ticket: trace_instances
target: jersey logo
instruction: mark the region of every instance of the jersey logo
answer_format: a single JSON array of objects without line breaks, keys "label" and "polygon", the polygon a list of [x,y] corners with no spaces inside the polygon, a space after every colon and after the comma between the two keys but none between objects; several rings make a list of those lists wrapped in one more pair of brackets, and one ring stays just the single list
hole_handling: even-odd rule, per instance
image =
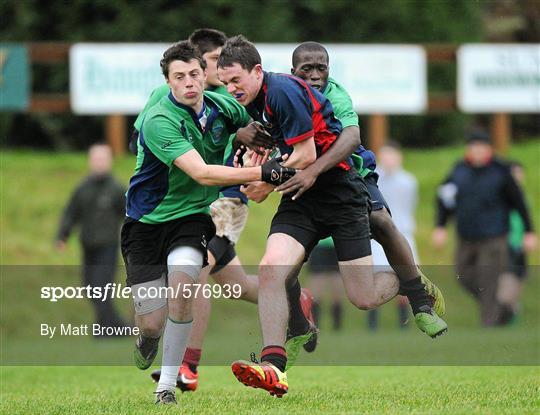
[{"label": "jersey logo", "polygon": [[188,378],[182,373],[180,377],[181,377],[181,379],[182,383],[187,384],[193,384],[197,382],[197,379],[190,379]]},{"label": "jersey logo", "polygon": [[212,141],[217,144],[222,138],[224,129],[224,125],[220,122],[216,121],[212,127],[211,132]]},{"label": "jersey logo", "polygon": [[161,149],[164,149],[171,145],[173,142],[171,141],[169,141],[165,143],[161,146]]}]

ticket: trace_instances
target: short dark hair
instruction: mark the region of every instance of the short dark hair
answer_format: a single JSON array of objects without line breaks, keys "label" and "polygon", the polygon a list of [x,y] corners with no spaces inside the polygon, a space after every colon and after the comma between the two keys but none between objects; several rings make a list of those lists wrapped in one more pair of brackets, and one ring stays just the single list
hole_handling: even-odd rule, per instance
[{"label": "short dark hair", "polygon": [[206,28],[202,28],[196,30],[190,35],[188,39],[192,44],[196,46],[201,55],[201,56],[218,48],[223,46],[227,42],[227,37],[224,32],[214,29]]},{"label": "short dark hair", "polygon": [[242,35],[237,35],[227,40],[218,59],[217,66],[222,68],[227,66],[231,66],[237,63],[244,69],[251,71],[257,64],[261,64],[261,58],[259,53],[254,45]]},{"label": "short dark hair", "polygon": [[188,62],[194,59],[198,60],[202,69],[206,69],[206,63],[201,56],[199,52],[191,42],[187,41],[181,41],[174,44],[167,49],[164,53],[160,63],[163,75],[168,79],[169,70],[169,66],[171,62],[176,60],[180,60],[184,62]]},{"label": "short dark hair", "polygon": [[479,127],[476,127],[469,129],[466,134],[466,143],[469,144],[475,142],[479,142],[490,145],[492,144],[490,134],[484,129]]},{"label": "short dark hair", "polygon": [[325,47],[321,44],[317,42],[312,41],[308,41],[302,43],[294,49],[292,56],[292,64],[293,68],[297,66],[299,62],[301,53],[306,53],[321,52],[325,54],[328,62],[329,62],[329,56],[328,52]]}]

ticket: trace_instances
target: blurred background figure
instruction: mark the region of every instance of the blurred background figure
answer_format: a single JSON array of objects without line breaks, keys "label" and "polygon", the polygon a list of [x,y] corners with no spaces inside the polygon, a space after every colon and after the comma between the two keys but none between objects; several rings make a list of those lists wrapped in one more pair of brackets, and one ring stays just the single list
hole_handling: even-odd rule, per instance
[{"label": "blurred background figure", "polygon": [[[83,286],[102,287],[114,281],[114,277],[118,262],[119,236],[120,226],[125,215],[125,189],[116,180],[111,173],[113,159],[110,147],[104,144],[97,144],[90,147],[88,155],[90,173],[75,189],[62,215],[57,236],[57,248],[61,251],[66,250],[66,243],[75,225],[80,227],[80,239],[83,255]],[[99,298],[92,301],[94,306],[96,323],[106,327],[119,327],[125,325],[116,310],[111,299],[104,301]]]},{"label": "blurred background figure", "polygon": [[486,327],[504,324],[506,320],[504,307],[497,298],[500,277],[508,268],[508,239],[510,211],[515,210],[522,220],[524,229],[523,248],[528,251],[536,249],[537,239],[533,231],[531,220],[521,190],[512,175],[508,164],[495,157],[490,137],[486,132],[480,129],[474,129],[468,134],[464,160],[459,160],[437,191],[437,209],[436,228],[432,235],[432,241],[435,247],[441,247],[447,242],[447,233],[445,226],[452,215],[456,216],[457,236],[456,263],[458,279],[465,289],[469,291],[479,303],[481,311],[481,324]]},{"label": "blurred background figure", "polygon": [[[513,323],[521,310],[520,302],[523,286],[523,282],[528,274],[526,252],[524,248],[525,225],[521,216],[517,210],[510,211],[508,240],[509,258],[508,270],[500,276],[497,294],[497,299],[504,308],[502,319],[502,323]],[[523,165],[517,161],[511,161],[510,166],[512,175],[522,190],[525,178],[525,171]]]},{"label": "blurred background figure", "polygon": [[[418,182],[412,174],[403,169],[403,157],[400,144],[389,139],[377,154],[377,167],[376,172],[379,176],[378,185],[391,211],[392,218],[397,228],[404,236],[410,245],[416,264],[420,264],[414,236],[416,227],[415,214],[418,198]],[[371,242],[374,268],[374,272],[393,272],[389,264],[382,247],[379,243],[372,239]],[[397,302],[399,327],[405,328],[408,321],[408,299],[403,296],[397,296]],[[375,309],[368,312],[368,325],[371,330],[377,330],[379,310]]]},{"label": "blurred background figure", "polygon": [[332,321],[332,326],[333,330],[340,330],[342,326],[343,306],[344,291],[343,287],[337,259],[332,238],[328,237],[320,242],[313,250],[308,261],[308,267],[310,275],[310,288],[315,300],[312,307],[312,311],[315,322],[319,326],[323,304],[329,302]]}]

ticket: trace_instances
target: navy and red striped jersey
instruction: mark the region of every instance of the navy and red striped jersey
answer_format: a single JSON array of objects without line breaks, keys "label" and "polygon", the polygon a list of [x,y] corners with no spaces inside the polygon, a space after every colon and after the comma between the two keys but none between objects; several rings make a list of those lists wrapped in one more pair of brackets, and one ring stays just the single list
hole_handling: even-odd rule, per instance
[{"label": "navy and red striped jersey", "polygon": [[[273,137],[282,154],[290,154],[294,144],[307,139],[313,136],[318,157],[325,153],[342,131],[342,126],[339,120],[335,118],[332,105],[328,99],[318,91],[312,88],[303,80],[292,75],[264,72],[264,78],[262,87],[256,99],[245,108],[254,120],[261,122],[265,128]],[[337,166],[345,170],[350,170],[349,162],[343,161]]]}]

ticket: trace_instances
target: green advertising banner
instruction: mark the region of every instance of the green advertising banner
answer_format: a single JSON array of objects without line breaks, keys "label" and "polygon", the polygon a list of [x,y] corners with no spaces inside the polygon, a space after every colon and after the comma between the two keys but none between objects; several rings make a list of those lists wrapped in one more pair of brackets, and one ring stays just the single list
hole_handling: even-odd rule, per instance
[{"label": "green advertising banner", "polygon": [[29,72],[27,48],[22,45],[0,43],[0,111],[17,110],[26,110],[29,103]]}]

